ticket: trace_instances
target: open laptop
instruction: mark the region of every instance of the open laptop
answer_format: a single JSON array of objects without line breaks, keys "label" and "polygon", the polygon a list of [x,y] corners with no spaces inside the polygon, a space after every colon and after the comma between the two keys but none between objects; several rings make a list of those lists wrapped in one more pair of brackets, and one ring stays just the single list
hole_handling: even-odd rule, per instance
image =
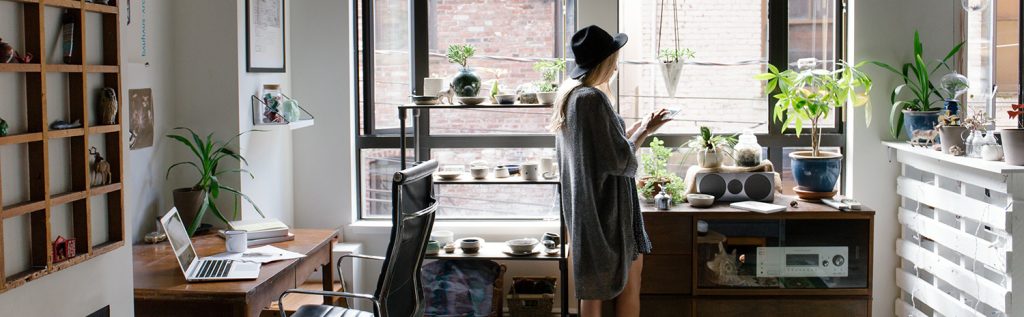
[{"label": "open laptop", "polygon": [[162,217],[160,222],[162,226],[178,262],[188,282],[216,281],[254,279],[258,279],[261,263],[236,261],[225,259],[209,260],[199,259],[195,251],[191,240],[176,208],[172,208],[167,214]]}]

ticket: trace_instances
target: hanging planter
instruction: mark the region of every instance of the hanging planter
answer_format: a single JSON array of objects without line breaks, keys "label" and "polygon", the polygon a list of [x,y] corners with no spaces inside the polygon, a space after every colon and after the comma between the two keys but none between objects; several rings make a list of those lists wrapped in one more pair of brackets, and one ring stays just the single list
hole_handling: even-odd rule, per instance
[{"label": "hanging planter", "polygon": [[694,53],[692,50],[684,48],[685,49],[662,49],[659,55],[660,65],[666,89],[668,93],[669,97],[675,97],[679,81],[681,77],[681,73],[685,59],[694,57]]},{"label": "hanging planter", "polygon": [[658,52],[658,58],[661,63],[660,67],[666,89],[669,97],[675,97],[683,65],[686,59],[694,58],[694,51],[687,48],[680,49],[679,45],[678,16],[678,11],[676,7],[676,1],[672,0],[674,44],[674,48],[661,49],[662,25],[661,21],[664,15],[665,1],[661,1],[661,14],[659,14],[658,31],[656,44]]}]

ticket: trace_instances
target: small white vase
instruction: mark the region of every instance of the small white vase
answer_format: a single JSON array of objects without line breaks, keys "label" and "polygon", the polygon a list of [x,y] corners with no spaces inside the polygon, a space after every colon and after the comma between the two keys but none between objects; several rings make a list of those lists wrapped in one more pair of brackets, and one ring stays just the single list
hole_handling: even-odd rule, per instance
[{"label": "small white vase", "polygon": [[723,155],[721,150],[710,151],[706,149],[701,149],[697,151],[697,157],[698,165],[703,168],[717,168],[721,166],[723,159]]}]

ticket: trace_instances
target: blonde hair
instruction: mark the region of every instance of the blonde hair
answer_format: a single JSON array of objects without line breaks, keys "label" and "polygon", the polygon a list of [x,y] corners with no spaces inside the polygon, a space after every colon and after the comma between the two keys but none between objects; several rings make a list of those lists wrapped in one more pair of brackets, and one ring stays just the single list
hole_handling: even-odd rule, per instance
[{"label": "blonde hair", "polygon": [[556,132],[565,127],[568,99],[571,94],[576,88],[583,87],[598,87],[607,84],[612,78],[617,68],[618,52],[616,52],[606,58],[599,64],[578,80],[574,79],[566,79],[560,86],[557,91],[549,127],[550,131]]}]

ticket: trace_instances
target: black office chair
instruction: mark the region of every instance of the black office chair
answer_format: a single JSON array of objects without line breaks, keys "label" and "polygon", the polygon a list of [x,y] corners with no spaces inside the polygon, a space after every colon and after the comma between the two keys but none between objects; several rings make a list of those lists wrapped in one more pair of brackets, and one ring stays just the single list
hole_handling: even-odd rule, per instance
[{"label": "black office chair", "polygon": [[[418,317],[424,314],[423,296],[419,277],[427,243],[434,221],[437,204],[433,194],[433,173],[437,170],[438,162],[431,160],[405,170],[395,173],[392,187],[393,225],[386,257],[359,255],[346,255],[339,258],[338,263],[339,274],[344,284],[344,278],[340,272],[341,261],[347,258],[358,258],[384,261],[375,291],[372,295],[364,294],[296,289],[286,291],[278,298],[282,304],[286,294],[295,293],[369,300],[374,303],[374,313],[326,305],[304,305],[298,308],[292,317],[367,317],[371,316],[394,317]],[[280,304],[282,317],[287,317],[284,306]]]}]

